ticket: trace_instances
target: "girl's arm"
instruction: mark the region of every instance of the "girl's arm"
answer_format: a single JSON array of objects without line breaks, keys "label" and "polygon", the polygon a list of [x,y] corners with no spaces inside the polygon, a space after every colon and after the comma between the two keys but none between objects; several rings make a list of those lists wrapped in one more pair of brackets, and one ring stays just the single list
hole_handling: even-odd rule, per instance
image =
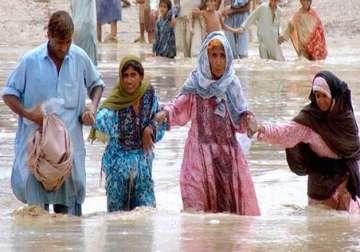
[{"label": "girl's arm", "polygon": [[168,129],[169,129],[174,126],[184,126],[191,118],[191,112],[193,97],[195,97],[191,94],[187,94],[185,95],[181,95],[176,98],[173,102],[165,106],[163,110],[157,113],[155,117],[157,121],[163,121],[165,118],[168,124]]},{"label": "girl's arm", "polygon": [[151,114],[153,119],[151,121],[149,126],[152,128],[153,132],[153,141],[156,142],[160,141],[163,137],[167,128],[168,128],[168,123],[166,122],[159,123],[156,119],[155,116],[160,110],[160,108],[157,97],[155,95],[154,100],[154,102],[153,102]]},{"label": "girl's arm", "polygon": [[93,128],[109,137],[110,138],[114,137],[118,137],[118,129],[117,125],[119,124],[119,118],[117,112],[117,111],[104,108],[103,108],[98,111],[98,112],[96,116],[96,120],[93,126]]},{"label": "girl's arm", "polygon": [[192,11],[192,16],[195,17],[203,16],[204,15],[204,11],[199,9],[200,8],[194,8]]},{"label": "girl's arm", "polygon": [[224,18],[219,12],[218,15],[222,28],[227,31],[235,33],[239,33],[243,32],[243,29],[239,28],[235,28],[231,27],[224,23]]},{"label": "girl's arm", "polygon": [[242,14],[250,11],[250,0],[248,3],[243,6],[238,8],[233,8],[235,7],[229,6],[225,7],[222,11],[222,15],[226,17],[235,14]]},{"label": "girl's arm", "polygon": [[293,121],[289,123],[276,126],[270,125],[261,125],[258,131],[258,137],[257,135],[258,140],[266,142],[272,144],[280,145],[285,148],[290,148],[301,142],[307,142],[311,129],[307,127],[297,123]]}]

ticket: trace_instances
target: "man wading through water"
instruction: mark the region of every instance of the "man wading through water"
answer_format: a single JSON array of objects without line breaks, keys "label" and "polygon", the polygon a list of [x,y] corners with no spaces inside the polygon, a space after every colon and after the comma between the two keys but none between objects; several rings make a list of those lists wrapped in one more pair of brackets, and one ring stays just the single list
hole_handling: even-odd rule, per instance
[{"label": "man wading through water", "polygon": [[[85,196],[85,150],[83,138],[82,125],[92,125],[95,119],[97,107],[103,91],[104,84],[92,61],[83,50],[72,44],[72,37],[74,29],[73,21],[66,11],[58,11],[51,16],[48,25],[48,41],[24,55],[20,62],[10,76],[3,91],[3,99],[6,105],[19,116],[15,145],[15,158],[12,170],[11,183],[14,194],[22,202],[28,204],[35,204],[47,210],[52,203],[55,213],[69,213],[80,216],[82,211],[81,205]],[[70,134],[73,150],[73,165],[71,173],[62,186],[57,191],[46,192],[31,172],[27,164],[27,141],[34,130],[42,125],[44,117],[41,107],[42,103],[54,97],[64,99],[63,112],[58,115],[65,125]],[[88,106],[84,105],[88,94],[92,102]],[[25,118],[34,123],[24,123]]]}]

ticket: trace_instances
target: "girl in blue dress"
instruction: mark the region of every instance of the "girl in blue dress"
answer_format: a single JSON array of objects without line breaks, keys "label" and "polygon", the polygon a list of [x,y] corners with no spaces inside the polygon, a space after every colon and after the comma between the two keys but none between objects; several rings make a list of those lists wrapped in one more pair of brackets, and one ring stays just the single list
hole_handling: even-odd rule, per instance
[{"label": "girl in blue dress", "polygon": [[127,56],[120,62],[119,77],[119,82],[113,89],[111,94],[104,102],[97,113],[96,122],[90,134],[90,140],[97,139],[108,143],[102,159],[102,169],[105,173],[106,177],[106,183],[107,207],[109,212],[124,210],[131,210],[138,206],[156,207],[154,191],[154,185],[152,177],[152,163],[154,158],[154,154],[152,150],[154,143],[162,139],[167,126],[166,124],[158,125],[156,121],[153,117],[159,110],[158,100],[155,94],[155,90],[148,82],[144,81],[144,70],[139,58],[135,56]]},{"label": "girl in blue dress", "polygon": [[176,49],[175,32],[174,28],[176,23],[174,14],[172,10],[172,4],[170,0],[160,0],[159,5],[159,11],[160,15],[156,23],[155,40],[153,46],[153,52],[156,56],[160,56],[164,57],[173,58],[176,56]]}]

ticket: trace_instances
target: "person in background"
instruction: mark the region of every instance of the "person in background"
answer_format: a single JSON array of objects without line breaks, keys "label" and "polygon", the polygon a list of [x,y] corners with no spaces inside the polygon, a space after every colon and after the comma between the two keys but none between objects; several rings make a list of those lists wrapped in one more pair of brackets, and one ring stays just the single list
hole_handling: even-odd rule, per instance
[{"label": "person in background", "polygon": [[286,149],[286,158],[290,169],[298,175],[308,175],[308,191],[309,205],[321,204],[336,210],[341,210],[353,213],[360,213],[360,178],[359,174],[360,154],[360,146],[358,126],[356,122],[351,100],[351,93],[348,85],[329,71],[321,71],[316,74],[312,82],[312,86],[309,97],[310,103],[304,107],[296,117],[290,122],[282,125],[259,124],[257,139],[267,143],[279,145]]},{"label": "person in background", "polygon": [[82,48],[88,55],[95,65],[97,65],[97,53],[96,30],[96,0],[72,0],[70,4],[71,4],[71,11],[74,24],[74,30],[73,43]]},{"label": "person in background", "polygon": [[116,43],[118,42],[117,35],[117,22],[121,20],[122,18],[122,8],[119,0],[96,0],[97,20],[97,37],[99,42],[102,42],[102,25],[105,24],[110,23],[111,30],[109,35],[104,39],[104,42]]},{"label": "person in background", "polygon": [[280,18],[281,14],[278,5],[278,0],[269,0],[269,2],[265,2],[255,9],[255,11],[250,14],[241,26],[243,32],[249,29],[250,25],[257,22],[257,35],[259,43],[259,52],[260,58],[265,59],[269,59],[281,61],[285,60],[283,53],[278,43],[280,28]]},{"label": "person in background", "polygon": [[202,5],[202,0],[174,0],[174,11],[176,19],[175,33],[177,52],[177,56],[182,55],[185,57],[193,57],[198,55],[201,45],[203,38],[204,33],[204,28],[201,21],[200,17],[193,18],[192,13],[193,8],[200,8]]},{"label": "person in background", "polygon": [[174,29],[176,22],[176,20],[173,14],[172,5],[171,0],[160,0],[159,5],[159,12],[160,14],[156,24],[155,39],[153,46],[153,52],[156,56],[160,56],[164,57],[173,58],[176,56],[176,48],[175,33]]},{"label": "person in background", "polygon": [[217,10],[217,6],[218,2],[215,0],[207,0],[205,1],[206,7],[204,10],[196,9],[193,10],[193,15],[203,17],[205,25],[206,37],[210,32],[220,31],[224,30],[236,33],[240,31],[241,30],[233,28],[229,26],[228,26],[224,23],[224,19],[221,13]]},{"label": "person in background", "polygon": [[136,2],[139,6],[139,19],[140,33],[140,37],[133,42],[138,43],[146,43],[145,38],[145,32],[147,32],[148,38],[148,43],[152,44],[154,36],[156,19],[157,19],[157,15],[156,11],[151,9],[151,0],[136,0]]},{"label": "person in background", "polygon": [[[222,14],[225,18],[224,23],[230,27],[237,28],[241,26],[249,14],[250,8],[250,2],[247,0],[224,0],[224,9],[222,10]],[[248,32],[245,32],[241,34],[225,31],[226,36],[231,46],[234,57],[234,59],[243,58],[248,56],[248,43],[249,39]]]},{"label": "person in background", "polygon": [[312,0],[300,0],[301,7],[294,15],[288,25],[283,35],[279,37],[279,44],[290,39],[299,57],[304,57],[309,60],[322,60],[326,59],[327,55],[327,48],[324,29],[321,21],[316,11],[312,7],[311,9]]},{"label": "person in background", "polygon": [[[18,199],[24,203],[37,205],[48,210],[49,204],[53,204],[54,213],[69,213],[81,216],[82,210],[82,204],[86,195],[85,188],[85,150],[83,134],[83,125],[92,125],[95,121],[96,110],[103,91],[104,84],[93,63],[84,50],[71,43],[74,30],[74,24],[69,14],[64,11],[57,11],[51,15],[48,25],[48,41],[24,55],[20,62],[10,76],[3,90],[3,100],[10,109],[18,115],[18,127],[16,135],[15,154],[15,159],[12,170],[11,183],[13,192]],[[30,171],[27,162],[27,148],[29,137],[36,128],[42,126],[44,115],[40,105],[54,97],[64,100],[63,111],[59,116],[69,132],[72,144],[74,161],[70,175],[58,190],[49,192],[45,190]],[[91,104],[85,105],[87,95],[91,98]],[[26,120],[33,122],[26,124]]]},{"label": "person in background", "polygon": [[108,143],[102,159],[102,169],[105,173],[106,177],[106,183],[107,207],[109,212],[125,210],[131,210],[139,206],[155,207],[156,205],[152,175],[152,165],[154,157],[153,149],[154,143],[161,140],[167,127],[166,123],[160,125],[154,120],[154,116],[159,110],[158,98],[155,94],[155,90],[148,82],[144,80],[144,69],[138,57],[130,55],[123,58],[120,64],[119,73],[119,81],[112,91],[110,95],[101,106],[98,112],[95,123],[89,137],[92,141],[97,139]]}]

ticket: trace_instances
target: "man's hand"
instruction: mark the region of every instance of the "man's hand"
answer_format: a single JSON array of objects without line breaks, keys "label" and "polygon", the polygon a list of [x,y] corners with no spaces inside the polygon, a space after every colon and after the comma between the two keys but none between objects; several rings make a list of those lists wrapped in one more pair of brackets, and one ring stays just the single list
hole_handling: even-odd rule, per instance
[{"label": "man's hand", "polygon": [[27,119],[28,119],[34,122],[40,126],[42,126],[43,122],[44,116],[43,112],[42,107],[41,105],[36,105],[36,106],[28,110],[27,111]]},{"label": "man's hand", "polygon": [[95,122],[96,116],[96,112],[95,108],[93,104],[88,104],[85,108],[85,110],[82,115],[81,118],[82,123],[85,125],[90,126],[94,124]]},{"label": "man's hand", "polygon": [[149,151],[150,151],[154,148],[153,137],[153,131],[152,127],[148,126],[144,129],[143,134],[143,138],[142,136],[143,143],[143,147],[146,152]]}]

